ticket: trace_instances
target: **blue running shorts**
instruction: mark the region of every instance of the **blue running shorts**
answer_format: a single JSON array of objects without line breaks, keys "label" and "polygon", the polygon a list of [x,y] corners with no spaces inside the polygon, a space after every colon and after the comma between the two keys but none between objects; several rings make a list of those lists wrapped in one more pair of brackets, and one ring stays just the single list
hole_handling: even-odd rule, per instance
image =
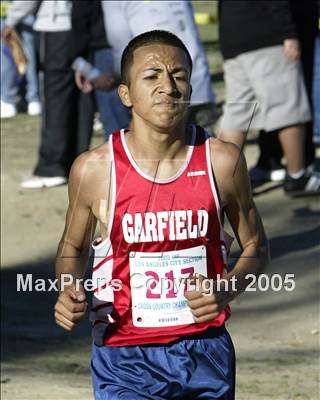
[{"label": "blue running shorts", "polygon": [[93,344],[91,365],[94,395],[95,400],[174,400],[190,400],[205,399],[234,400],[235,372],[235,357],[233,344],[229,334],[224,326],[219,328],[211,328],[206,333],[195,336],[190,336],[181,340],[165,345],[148,345],[121,347],[109,347],[105,346],[99,347]]}]

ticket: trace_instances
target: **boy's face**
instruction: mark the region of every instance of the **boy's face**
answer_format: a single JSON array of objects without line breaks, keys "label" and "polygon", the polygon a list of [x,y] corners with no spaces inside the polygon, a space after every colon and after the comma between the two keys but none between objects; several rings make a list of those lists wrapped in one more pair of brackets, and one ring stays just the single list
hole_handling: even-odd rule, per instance
[{"label": "boy's face", "polygon": [[190,75],[190,68],[187,56],[183,50],[173,46],[158,44],[152,44],[139,48],[134,51],[133,63],[130,70],[130,86],[120,85],[119,90],[120,97],[125,105],[132,107],[133,119],[137,118],[144,121],[148,126],[163,130],[173,128],[182,120],[189,104],[191,94]]}]

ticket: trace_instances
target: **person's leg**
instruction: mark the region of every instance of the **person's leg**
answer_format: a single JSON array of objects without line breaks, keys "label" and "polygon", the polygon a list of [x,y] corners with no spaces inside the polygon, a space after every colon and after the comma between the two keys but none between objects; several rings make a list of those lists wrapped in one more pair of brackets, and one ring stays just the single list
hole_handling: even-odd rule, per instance
[{"label": "person's leg", "polygon": [[68,143],[68,148],[64,158],[67,172],[69,173],[72,164],[76,157],[89,149],[92,134],[94,114],[96,110],[96,105],[94,99],[94,94],[92,93],[85,94],[77,90],[77,108],[75,116],[78,120],[74,122],[77,124],[76,134],[74,137],[70,136]]},{"label": "person's leg", "polygon": [[304,155],[305,154],[304,150],[305,130],[303,125],[298,125],[285,128],[280,131],[279,137],[287,163],[287,174],[284,183],[284,189],[287,194],[293,196],[318,195],[320,194],[320,173],[314,170],[306,169],[306,165]]},{"label": "person's leg", "polygon": [[21,38],[28,60],[26,75],[26,85],[27,83],[26,99],[28,103],[33,102],[38,102],[38,104],[40,100],[39,91],[39,85],[37,63],[37,55],[36,51],[37,41],[37,33],[32,30],[33,16],[28,16],[22,21],[21,28]]},{"label": "person's leg", "polygon": [[318,194],[320,190],[320,182],[319,177],[315,172],[307,170],[304,157],[304,149],[305,137],[304,124],[310,120],[310,113],[306,91],[301,72],[301,67],[299,62],[290,62],[285,56],[283,52],[282,46],[273,46],[258,51],[256,54],[255,64],[247,65],[247,70],[251,70],[251,78],[255,93],[261,103],[265,129],[269,131],[280,129],[280,139],[284,154],[287,161],[288,173],[284,182],[284,188],[287,194],[294,195],[303,195]]},{"label": "person's leg", "polygon": [[9,48],[5,46],[1,43],[1,100],[7,103],[14,104],[16,103],[16,97],[18,93],[18,88],[17,75],[15,67]]},{"label": "person's leg", "polygon": [[90,121],[82,124],[83,119],[88,113],[88,108],[83,108],[80,120],[78,102],[80,91],[75,87],[74,74],[71,68],[72,61],[71,56],[72,36],[70,31],[63,31],[59,32],[48,32],[44,34],[44,55],[42,59],[44,67],[44,106],[42,118],[41,141],[39,153],[39,159],[32,177],[22,182],[21,187],[35,189],[45,186],[49,187],[65,183],[72,163],[79,152],[87,149],[83,142],[88,143],[92,127],[92,110],[90,110]]},{"label": "person's leg", "polygon": [[188,399],[234,400],[235,378],[235,356],[233,344],[229,334],[224,326],[212,328],[198,335],[189,336],[172,343],[161,345],[160,344],[123,347],[97,346],[93,342],[91,368],[95,400],[110,399],[141,400]]},{"label": "person's leg", "polygon": [[[258,140],[260,155],[257,165],[259,167],[268,170],[273,170],[272,165],[280,165],[282,154],[282,152],[278,137],[278,133],[274,133],[262,131],[259,132],[259,142]],[[312,83],[314,59],[314,41],[308,37],[307,41],[305,37],[300,43],[301,47],[301,60],[303,76],[308,97],[311,105],[312,103]],[[312,121],[306,123],[305,128],[305,142],[304,146],[305,150],[305,162],[307,166],[313,163],[315,158],[315,149],[312,140]]]},{"label": "person's leg", "polygon": [[[130,110],[123,105],[118,94],[117,88],[109,92],[101,92],[99,96],[101,101],[108,102],[109,106],[110,113],[104,115],[102,121],[105,127],[106,125],[108,130],[105,131],[106,140],[110,134],[119,129],[128,128],[129,124],[131,120],[131,114]],[[107,120],[104,119],[107,118]]]},{"label": "person's leg", "polygon": [[77,125],[74,119],[77,118],[77,94],[74,82],[73,72],[70,67],[69,53],[69,31],[65,32],[49,32],[44,34],[44,49],[45,53],[44,58],[44,100],[43,125],[41,135],[41,144],[39,154],[39,159],[33,174],[40,176],[52,177],[57,176],[67,176],[68,172],[65,166],[69,138],[76,136]]},{"label": "person's leg", "polygon": [[190,378],[184,388],[182,398],[185,400],[195,400],[199,399],[216,400],[235,400],[235,353],[233,344],[230,335],[224,327],[210,329],[204,336],[206,337],[195,339],[190,339],[189,343],[186,347],[188,351],[189,358],[193,360],[193,365],[187,364],[187,368],[190,375]]},{"label": "person's leg", "polygon": [[287,165],[287,170],[289,174],[294,174],[304,169],[305,165],[304,153],[305,129],[304,125],[299,125],[291,126],[280,130],[279,134],[279,138],[282,146]]},{"label": "person's leg", "polygon": [[257,162],[257,166],[264,169],[269,170],[274,169],[274,167],[281,166],[281,159],[283,155],[281,146],[278,139],[278,130],[267,132],[263,130],[259,131],[258,141],[259,150],[260,154]]},{"label": "person's leg", "polygon": [[[110,91],[105,91],[95,90],[95,96],[101,122],[102,122],[106,138],[113,132],[119,129],[127,127],[131,119],[130,112],[122,103],[117,92],[117,88]],[[95,51],[93,55],[93,64],[101,71],[105,73],[113,74],[114,69],[112,51],[109,49],[104,48]]]},{"label": "person's leg", "polygon": [[285,168],[281,163],[281,161],[283,154],[282,149],[278,137],[278,130],[270,132],[268,132],[261,130],[258,137],[259,157],[257,162],[254,167],[250,168],[249,173],[250,178],[252,187],[257,187],[265,183],[270,181],[275,182],[279,182],[284,180],[286,171]]},{"label": "person's leg", "polygon": [[226,101],[224,107],[220,130],[219,138],[225,141],[235,143],[240,149],[244,146],[247,134],[250,128],[259,126],[260,115],[259,110],[259,106],[256,100],[254,92],[242,59],[238,57],[224,61],[224,76],[226,91]]},{"label": "person's leg", "polygon": [[315,144],[320,145],[320,35],[317,36],[315,47],[314,69],[313,88],[313,109],[314,113],[313,134],[313,140]]},{"label": "person's leg", "polygon": [[149,346],[145,347],[141,346],[119,347],[98,346],[93,343],[92,348],[91,370],[94,399],[97,400],[162,400],[171,398],[167,389],[170,384],[165,378],[161,376],[165,371],[165,365],[161,366],[161,360],[158,356],[164,357],[162,362],[165,362],[164,350],[162,346],[157,347]]},{"label": "person's leg", "polygon": [[[18,84],[18,77],[15,65],[9,48],[1,41],[1,106],[1,117],[13,117],[16,113],[16,106],[15,106],[17,94],[19,89]],[[3,27],[4,20],[5,19],[1,18],[1,31]]]},{"label": "person's leg", "polygon": [[[300,43],[301,47],[301,62],[303,77],[310,106],[312,110],[312,95],[313,77],[314,59],[315,37],[301,37]],[[305,128],[305,137],[304,154],[306,166],[309,166],[314,163],[315,159],[315,147],[312,139],[313,135],[313,128],[312,130],[313,122],[313,114],[312,119],[306,123]]]}]

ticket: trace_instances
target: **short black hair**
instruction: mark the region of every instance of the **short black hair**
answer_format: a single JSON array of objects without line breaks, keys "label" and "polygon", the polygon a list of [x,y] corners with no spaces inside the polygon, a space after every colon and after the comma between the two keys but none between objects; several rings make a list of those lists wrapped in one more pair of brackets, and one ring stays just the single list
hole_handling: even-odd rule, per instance
[{"label": "short black hair", "polygon": [[168,31],[162,30],[153,30],[141,34],[133,38],[128,44],[123,52],[121,60],[121,82],[128,86],[130,83],[129,75],[130,69],[133,63],[133,59],[134,51],[139,48],[149,45],[156,44],[171,45],[169,46],[177,47],[181,49],[186,53],[188,61],[190,65],[190,74],[192,70],[192,60],[190,54],[188,50],[182,41],[174,34]]}]

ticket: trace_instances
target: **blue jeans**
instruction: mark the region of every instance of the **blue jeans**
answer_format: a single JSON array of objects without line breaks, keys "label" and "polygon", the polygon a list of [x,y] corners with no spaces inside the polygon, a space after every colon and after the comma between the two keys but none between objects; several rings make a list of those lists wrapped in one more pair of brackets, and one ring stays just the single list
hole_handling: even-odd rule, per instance
[{"label": "blue jeans", "polygon": [[320,35],[318,35],[315,42],[315,46],[314,69],[313,92],[314,119],[313,132],[314,134],[313,139],[314,143],[320,144]]},{"label": "blue jeans", "polygon": [[[1,100],[8,103],[14,104],[18,91],[19,78],[9,49],[1,40]],[[3,29],[4,23],[4,18],[1,18],[1,30]]]},{"label": "blue jeans", "polygon": [[[95,97],[97,106],[103,126],[106,138],[107,139],[110,134],[119,129],[128,127],[131,117],[129,110],[122,104],[116,88],[110,91],[105,91],[95,90]],[[104,48],[95,51],[93,55],[93,64],[101,71],[107,73],[114,73],[112,52],[110,49]]]},{"label": "blue jeans", "polygon": [[[30,15],[25,17],[19,27],[19,32],[21,39],[28,61],[26,76],[26,100],[28,103],[32,101],[39,101],[39,88],[36,53],[36,47],[37,33],[32,31],[32,26],[34,17]],[[21,78],[18,74],[8,47],[1,43],[1,99],[5,102],[15,104],[19,90],[19,86],[21,82]],[[1,30],[3,26],[4,20],[1,17]]]}]

